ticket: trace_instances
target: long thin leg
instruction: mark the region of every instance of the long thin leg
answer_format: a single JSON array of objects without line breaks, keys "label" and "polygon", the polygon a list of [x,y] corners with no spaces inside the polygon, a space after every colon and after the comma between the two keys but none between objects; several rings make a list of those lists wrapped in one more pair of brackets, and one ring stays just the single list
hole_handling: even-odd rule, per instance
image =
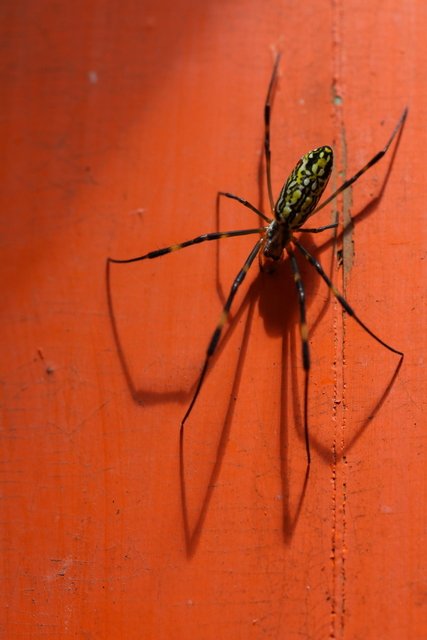
[{"label": "long thin leg", "polygon": [[213,333],[207,349],[205,359],[196,387],[193,397],[181,422],[180,430],[182,432],[185,423],[190,415],[198,397],[206,375],[210,359],[215,352],[220,339],[223,328],[228,319],[231,306],[238,289],[242,283],[248,271],[259,251],[263,242],[263,237],[254,246],[244,264],[234,280],[227,299],[224,306],[217,325]]},{"label": "long thin leg", "polygon": [[302,358],[305,375],[304,390],[304,430],[307,459],[307,464],[310,465],[311,460],[309,439],[308,416],[308,393],[309,383],[310,361],[310,356],[308,338],[308,331],[306,317],[306,313],[305,292],[300,272],[296,258],[290,247],[288,247],[287,252],[290,258],[291,265],[298,296],[300,316],[300,330],[302,345]]},{"label": "long thin leg", "polygon": [[318,233],[322,232],[328,229],[336,228],[338,227],[338,223],[334,223],[327,225],[316,228],[302,228],[298,229],[299,232]]},{"label": "long thin leg", "polygon": [[274,211],[274,204],[271,181],[271,159],[270,136],[270,122],[271,110],[272,96],[277,76],[278,67],[280,62],[281,54],[279,53],[276,57],[268,89],[266,100],[264,107],[264,123],[265,127],[264,142],[264,146],[266,165],[267,184],[271,211]]},{"label": "long thin leg", "polygon": [[272,219],[267,217],[266,215],[248,201],[232,193],[219,191],[217,194],[217,198],[223,196],[232,199],[236,200],[240,203],[254,212],[264,220],[268,223],[272,223]]},{"label": "long thin leg", "polygon": [[364,167],[362,167],[359,171],[346,181],[330,196],[315,209],[311,215],[313,215],[328,204],[342,192],[362,176],[365,172],[379,161],[387,152],[393,140],[402,128],[408,113],[408,108],[406,107],[403,112],[388,141],[384,148],[375,154]]},{"label": "long thin leg", "polygon": [[128,259],[119,259],[107,258],[107,262],[114,263],[128,263],[135,262],[147,259],[152,259],[157,258],[166,254],[174,252],[187,247],[207,241],[211,241],[224,238],[241,236],[253,234],[258,234],[264,232],[266,228],[262,227],[261,228],[249,229],[224,232],[216,232],[203,234],[187,241],[160,249],[152,251],[144,255]]},{"label": "long thin leg", "polygon": [[374,339],[388,350],[403,357],[404,353],[394,348],[385,342],[374,333],[357,315],[341,293],[340,293],[326,274],[318,261],[293,237],[292,241],[308,261],[316,270],[325,282],[338,301],[348,314]]}]

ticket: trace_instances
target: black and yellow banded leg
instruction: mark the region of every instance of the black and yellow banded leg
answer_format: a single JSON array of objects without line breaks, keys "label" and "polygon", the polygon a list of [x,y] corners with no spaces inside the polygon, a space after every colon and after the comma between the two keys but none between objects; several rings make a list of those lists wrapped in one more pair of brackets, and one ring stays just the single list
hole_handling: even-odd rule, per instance
[{"label": "black and yellow banded leg", "polygon": [[302,359],[305,378],[304,385],[304,431],[307,460],[309,466],[311,461],[308,422],[308,394],[310,363],[310,355],[308,339],[308,329],[306,315],[306,311],[305,292],[300,272],[296,258],[292,249],[288,246],[287,251],[290,258],[291,266],[297,291],[299,305],[300,319],[300,329],[302,352]]},{"label": "black and yellow banded leg", "polygon": [[276,57],[269,85],[264,108],[264,125],[265,129],[264,138],[264,147],[266,166],[266,172],[268,192],[271,210],[274,211],[274,202],[271,181],[271,159],[270,136],[270,127],[271,107],[274,88],[276,81],[281,56],[280,52]]},{"label": "black and yellow banded leg", "polygon": [[385,342],[374,333],[358,316],[341,293],[340,293],[326,274],[320,264],[297,240],[293,238],[293,242],[308,261],[316,270],[325,282],[335,297],[347,313],[373,338],[379,343],[391,352],[395,353],[403,358],[404,353],[394,348]]},{"label": "black and yellow banded leg", "polygon": [[224,232],[213,232],[200,235],[190,240],[181,243],[168,246],[168,247],[152,251],[144,255],[128,259],[115,259],[108,257],[107,260],[108,263],[115,263],[122,264],[157,258],[169,253],[175,252],[184,248],[208,241],[212,241],[224,238],[235,237],[253,234],[257,234],[265,232],[265,227]]},{"label": "black and yellow banded leg", "polygon": [[213,333],[207,349],[205,359],[196,387],[193,397],[183,418],[180,427],[181,433],[198,397],[206,375],[210,359],[214,354],[218,345],[224,326],[227,322],[232,304],[236,294],[254,260],[259,252],[263,242],[262,237],[252,249],[245,262],[234,280],[222,311],[217,325]]},{"label": "black and yellow banded leg", "polygon": [[229,192],[217,191],[217,203],[220,197],[224,197],[235,200],[251,210],[259,216],[268,223],[272,223],[272,219],[267,217],[266,215],[248,201],[241,197],[236,195]]},{"label": "black and yellow banded leg", "polygon": [[363,166],[360,170],[347,180],[331,195],[315,209],[311,215],[313,215],[328,204],[342,192],[345,190],[360,178],[366,171],[377,163],[387,152],[393,140],[402,129],[408,113],[408,108],[406,107],[398,121],[386,145],[369,160],[367,164]]}]

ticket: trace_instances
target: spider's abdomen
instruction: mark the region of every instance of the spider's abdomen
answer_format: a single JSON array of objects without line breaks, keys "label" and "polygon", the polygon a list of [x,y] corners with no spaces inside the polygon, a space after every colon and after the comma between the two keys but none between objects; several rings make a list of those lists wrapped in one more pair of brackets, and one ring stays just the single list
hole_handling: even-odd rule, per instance
[{"label": "spider's abdomen", "polygon": [[333,160],[333,150],[328,146],[322,146],[311,151],[303,156],[299,161],[290,175],[281,191],[275,206],[274,214],[277,221],[284,223],[291,229],[297,229],[302,226],[307,219],[313,212],[326,186],[332,170]]}]

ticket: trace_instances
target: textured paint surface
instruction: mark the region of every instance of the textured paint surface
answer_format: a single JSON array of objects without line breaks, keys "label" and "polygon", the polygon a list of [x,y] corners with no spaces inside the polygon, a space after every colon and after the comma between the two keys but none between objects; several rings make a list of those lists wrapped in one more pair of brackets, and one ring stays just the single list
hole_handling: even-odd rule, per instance
[{"label": "textured paint surface", "polygon": [[[426,184],[423,151],[427,144],[426,50],[427,6],[405,0],[317,3],[251,1],[97,2],[9,2],[0,7],[2,100],[1,281],[1,510],[2,588],[0,598],[0,635],[5,638],[250,639],[268,638],[417,639],[427,638],[425,346],[426,280]],[[313,370],[309,393],[313,466],[307,483],[301,418],[302,386],[297,298],[288,263],[271,277],[252,267],[232,314],[232,323],[185,434],[184,455],[180,460],[179,426],[230,283],[249,253],[251,238],[231,238],[179,251],[145,263],[112,266],[108,309],[104,258],[127,258],[212,231],[258,226],[253,214],[233,202],[222,202],[218,222],[214,202],[218,189],[235,192],[260,206],[268,203],[265,183],[257,177],[263,134],[262,108],[276,50],[284,51],[271,126],[273,187],[276,195],[300,155],[323,144],[333,146],[336,164],[327,193],[384,145],[406,103],[411,110],[397,150],[368,173],[337,206],[353,224],[340,267],[329,234],[304,239],[365,322],[406,356],[395,379],[396,359],[346,318],[309,265],[300,264],[307,295]],[[315,223],[329,224],[337,207],[327,206]]]}]

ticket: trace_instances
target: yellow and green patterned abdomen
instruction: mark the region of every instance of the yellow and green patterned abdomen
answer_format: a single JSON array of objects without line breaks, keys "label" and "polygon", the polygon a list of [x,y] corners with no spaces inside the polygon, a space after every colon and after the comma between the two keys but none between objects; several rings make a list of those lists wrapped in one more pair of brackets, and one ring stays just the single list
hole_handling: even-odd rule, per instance
[{"label": "yellow and green patterned abdomen", "polygon": [[274,214],[277,221],[286,224],[288,228],[295,229],[301,227],[314,210],[325,188],[331,174],[333,162],[333,150],[328,146],[323,146],[309,152],[301,158],[290,175],[281,191],[275,206]]}]

